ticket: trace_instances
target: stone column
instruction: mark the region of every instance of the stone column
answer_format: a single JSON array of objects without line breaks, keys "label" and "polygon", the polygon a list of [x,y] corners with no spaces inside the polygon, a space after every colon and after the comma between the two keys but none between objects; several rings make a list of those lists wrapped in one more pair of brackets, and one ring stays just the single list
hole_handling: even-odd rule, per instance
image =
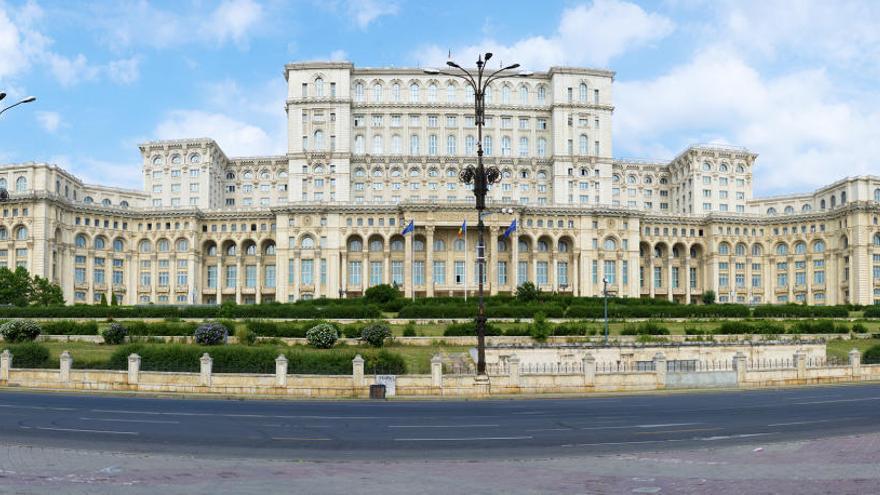
[{"label": "stone column", "polygon": [[690,261],[689,254],[691,253],[686,253],[684,268],[684,275],[680,274],[679,279],[679,284],[683,279],[685,287],[685,303],[690,305],[691,301],[691,294],[690,271]]},{"label": "stone column", "polygon": [[278,356],[275,360],[276,367],[275,368],[275,382],[276,386],[281,387],[287,387],[288,360],[283,354]]},{"label": "stone column", "polygon": [[64,351],[60,356],[60,379],[61,383],[70,383],[70,372],[72,365],[73,359],[68,351]]},{"label": "stone column", "polygon": [[365,382],[364,371],[364,359],[358,353],[352,361],[353,366],[353,370],[352,374],[354,387],[360,387],[364,386]]},{"label": "stone column", "polygon": [[[672,277],[673,261],[671,254],[667,257],[667,274],[666,281],[665,285],[667,290],[667,301],[672,302],[674,298],[673,295]],[[669,252],[671,253],[671,248]]]},{"label": "stone column", "polygon": [[340,288],[342,292],[342,296],[345,297],[345,293],[347,292],[348,263],[346,250],[340,253]]},{"label": "stone column", "polygon": [[0,355],[0,381],[6,382],[9,380],[10,372],[12,365],[13,355],[7,348]]},{"label": "stone column", "polygon": [[509,370],[508,372],[510,385],[514,387],[520,387],[520,360],[514,353],[508,360]]},{"label": "stone column", "polygon": [[[861,354],[859,350],[854,348],[848,353],[849,357],[849,362],[852,369],[852,375],[854,379],[859,380],[861,379]],[[1,375],[0,379],[2,379]]]},{"label": "stone column", "polygon": [[733,367],[736,372],[737,380],[737,385],[741,387],[745,385],[746,375],[746,356],[741,352],[737,352],[733,359]]},{"label": "stone column", "polygon": [[431,368],[432,386],[438,388],[442,387],[442,380],[443,376],[442,367],[442,358],[439,354],[435,354],[431,360]]},{"label": "stone column", "polygon": [[569,277],[571,278],[572,294],[576,297],[581,297],[580,286],[580,252],[578,249],[571,258],[572,266],[569,272]]},{"label": "stone column", "polygon": [[261,294],[264,282],[263,277],[263,269],[262,256],[259,250],[261,249],[258,245],[258,253],[256,257],[255,272],[256,270],[255,299],[255,304],[261,304]]},{"label": "stone column", "polygon": [[484,271],[486,278],[486,283],[488,286],[489,295],[496,295],[498,291],[497,269],[498,257],[496,254],[498,242],[498,228],[493,226],[488,228],[488,238],[486,239],[485,254],[486,258],[485,262]]},{"label": "stone column", "polygon": [[137,353],[133,353],[128,356],[128,370],[127,379],[129,385],[137,385],[139,382],[139,377],[141,362],[141,358]]},{"label": "stone column", "polygon": [[383,251],[383,283],[391,285],[391,255],[390,248],[387,241],[385,243],[385,247]]},{"label": "stone column", "polygon": [[667,374],[667,360],[664,354],[659,352],[654,356],[653,360],[656,376],[656,382],[657,388],[665,388],[666,384]]},{"label": "stone column", "polygon": [[649,262],[647,267],[648,273],[647,277],[649,286],[649,294],[651,299],[654,299],[656,294],[655,286],[654,273],[654,257],[652,251],[648,257]]},{"label": "stone column", "polygon": [[200,385],[205,386],[211,386],[212,370],[212,365],[213,361],[208,353],[204,353],[200,359]]},{"label": "stone column", "polygon": [[243,260],[240,256],[236,262],[237,271],[236,276],[236,285],[235,292],[236,304],[242,304],[242,295],[241,288],[245,281],[245,277]]},{"label": "stone column", "polygon": [[[292,294],[294,302],[300,299],[300,286],[302,278],[302,273],[301,252],[299,248],[295,248],[291,253],[292,258],[288,258],[287,262],[288,264],[288,274],[290,271],[290,259],[293,259],[293,281],[291,291],[288,295],[288,302]],[[289,274],[288,279],[289,281]]]},{"label": "stone column", "polygon": [[794,361],[795,367],[797,371],[797,379],[801,380],[806,378],[806,354],[803,350],[799,350],[794,353]]},{"label": "stone column", "polygon": [[433,242],[434,228],[435,227],[431,226],[426,228],[426,250],[425,273],[426,291],[427,297],[434,297],[434,281],[433,264],[434,260],[433,256],[434,240]]},{"label": "stone column", "polygon": [[511,292],[515,292],[516,287],[519,285],[518,273],[519,257],[519,249],[518,236],[516,232],[515,232],[510,235],[511,243],[511,266],[509,272],[509,287],[511,288]]},{"label": "stone column", "polygon": [[558,273],[558,261],[557,252],[554,246],[550,251],[551,258],[550,261],[550,265],[548,269],[551,273],[548,274],[548,278],[551,282],[551,290],[554,292],[558,292],[559,288]]},{"label": "stone column", "polygon": [[595,357],[590,353],[586,353],[582,359],[582,368],[584,380],[584,385],[588,387],[594,387],[595,385],[596,366]]},{"label": "stone column", "polygon": [[409,298],[413,297],[414,291],[413,268],[413,244],[415,235],[414,231],[408,234],[408,238],[404,238],[405,255],[404,266],[404,279],[405,297]]}]

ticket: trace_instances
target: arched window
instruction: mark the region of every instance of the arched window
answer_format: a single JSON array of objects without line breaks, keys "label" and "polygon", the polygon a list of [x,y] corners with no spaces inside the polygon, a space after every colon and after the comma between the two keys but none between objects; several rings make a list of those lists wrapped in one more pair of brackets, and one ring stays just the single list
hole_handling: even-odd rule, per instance
[{"label": "arched window", "polygon": [[6,189],[7,187],[7,182],[5,178],[0,178],[0,188]]},{"label": "arched window", "polygon": [[793,207],[789,205],[784,208],[784,214],[789,215],[795,214],[794,213],[794,209]]},{"label": "arched window", "polygon": [[519,252],[527,252],[529,248],[528,244],[525,240],[521,239],[518,242],[518,248]]},{"label": "arched window", "polygon": [[376,102],[381,102],[382,98],[382,88],[381,84],[377,83],[375,83],[373,87],[373,101]]},{"label": "arched window", "polygon": [[525,85],[521,85],[519,89],[519,104],[522,105],[528,105],[529,94],[528,87]]},{"label": "arched window", "polygon": [[776,246],[776,254],[781,256],[782,255],[787,255],[788,253],[788,247],[785,243],[781,243]]},{"label": "arched window", "polygon": [[349,239],[348,246],[348,252],[361,252],[363,248],[363,245],[361,240],[357,238]]},{"label": "arched window", "polygon": [[359,102],[363,102],[364,100],[364,84],[361,82],[357,82],[355,85],[354,89],[355,97],[355,101]]},{"label": "arched window", "polygon": [[506,84],[502,86],[502,104],[510,104],[511,94],[511,87]]},{"label": "arched window", "polygon": [[708,162],[704,162],[702,166],[702,171],[705,172],[710,172],[712,169],[712,165]]},{"label": "arched window", "polygon": [[752,256],[761,256],[763,252],[763,249],[761,245],[756,243],[752,247],[752,248],[751,252]]},{"label": "arched window", "polygon": [[724,255],[729,255],[730,251],[730,246],[727,242],[722,242],[719,246],[719,254]]},{"label": "arched window", "polygon": [[832,209],[836,207],[836,197],[832,195],[831,197],[830,206]]},{"label": "arched window", "polygon": [[617,243],[615,239],[611,238],[606,238],[603,244],[603,246],[604,250],[609,251],[615,251],[617,248]]},{"label": "arched window", "polygon": [[315,248],[315,243],[314,239],[310,236],[307,236],[303,237],[300,244],[302,249],[306,249],[310,250]]},{"label": "arched window", "polygon": [[820,202],[820,208],[821,210],[825,210],[826,208],[826,200],[824,199],[823,198]]},{"label": "arched window", "polygon": [[845,205],[847,202],[847,195],[846,191],[842,191],[841,194],[841,206]]},{"label": "arched window", "polygon": [[75,247],[78,248],[85,249],[87,245],[87,241],[86,236],[82,234],[78,234],[75,238]]},{"label": "arched window", "polygon": [[363,135],[356,135],[354,142],[354,154],[365,154],[365,139]]},{"label": "arched window", "polygon": [[400,84],[398,83],[393,83],[391,89],[391,96],[393,101],[395,102],[399,102],[401,97],[400,92]]},{"label": "arched window", "polygon": [[95,238],[94,243],[94,249],[99,250],[104,250],[106,247],[106,241],[104,237],[100,236],[99,236]]},{"label": "arched window", "polygon": [[736,246],[735,251],[736,256],[745,256],[747,251],[746,245],[742,243],[738,243]]},{"label": "arched window", "polygon": [[805,254],[807,250],[806,245],[804,242],[796,242],[794,246],[794,250],[795,254]]},{"label": "arched window", "polygon": [[413,242],[413,250],[417,252],[421,252],[425,251],[425,242],[420,239],[415,239]]},{"label": "arched window", "polygon": [[28,231],[27,227],[23,226],[18,226],[15,230],[15,239],[21,241],[27,240],[28,236]]},{"label": "arched window", "polygon": [[226,177],[227,180],[234,180],[235,178],[235,173],[231,172],[227,172]]},{"label": "arched window", "polygon": [[773,216],[777,214],[777,210],[775,208],[771,207],[769,208],[768,208],[766,212],[768,216]]},{"label": "arched window", "polygon": [[410,86],[410,102],[414,103],[418,103],[419,101],[419,88],[418,84],[414,83],[413,82]]},{"label": "arched window", "polygon": [[225,254],[228,256],[235,256],[237,252],[237,246],[233,243],[231,243],[227,245]]},{"label": "arched window", "polygon": [[446,89],[446,99],[448,103],[456,102],[455,101],[456,92],[456,88],[453,84],[449,84]]},{"label": "arched window", "polygon": [[465,250],[465,241],[462,239],[456,239],[454,242],[454,251],[459,252],[461,252]]},{"label": "arched window", "polygon": [[588,89],[586,84],[584,83],[580,83],[579,88],[579,101],[583,103],[587,102],[588,94]]},{"label": "arched window", "polygon": [[404,251],[404,244],[403,240],[399,239],[394,239],[391,243],[390,245],[391,251],[397,252]]},{"label": "arched window", "polygon": [[355,169],[355,173],[354,174],[356,178],[366,177],[366,171],[362,168],[359,167]]},{"label": "arched window", "polygon": [[274,256],[276,253],[276,248],[275,243],[271,242],[267,244],[266,243],[264,250],[264,254],[270,256]]},{"label": "arched window", "polygon": [[812,210],[812,208],[810,204],[805,204],[803,205],[802,206],[802,212],[808,212]]},{"label": "arched window", "polygon": [[428,87],[428,102],[432,103],[436,102],[437,98],[437,85],[433,83],[431,83]]},{"label": "arched window", "polygon": [[122,252],[124,249],[124,240],[118,238],[113,240],[113,251],[118,252]]},{"label": "arched window", "polygon": [[148,239],[144,239],[139,242],[138,247],[139,252],[144,253],[148,253],[152,251],[152,243]]},{"label": "arched window", "polygon": [[111,200],[106,198],[102,200],[102,205],[105,206],[111,206]]},{"label": "arched window", "polygon": [[245,255],[248,256],[254,256],[257,254],[257,250],[256,245],[254,242],[251,241],[245,244]]},{"label": "arched window", "polygon": [[120,202],[120,207],[124,208],[128,208],[129,206],[129,205],[128,201],[124,200]]},{"label": "arched window", "polygon": [[94,201],[92,197],[90,196],[85,196],[83,199],[83,203],[88,204],[92,204]]},{"label": "arched window", "polygon": [[188,240],[184,238],[181,238],[176,241],[176,245],[175,247],[176,251],[180,252],[184,252],[188,250]]},{"label": "arched window", "polygon": [[[825,250],[825,242],[821,240],[818,240],[813,243],[813,252],[816,253],[823,253]],[[875,235],[875,241],[879,240],[878,239]]]},{"label": "arched window", "polygon": [[208,246],[207,251],[207,256],[216,256],[217,254],[217,246],[213,242]]},{"label": "arched window", "polygon": [[436,252],[445,251],[446,247],[445,242],[441,239],[435,239],[434,242],[433,250]]},{"label": "arched window", "polygon": [[372,252],[381,252],[383,249],[383,241],[380,239],[374,239],[369,242],[369,251]]},{"label": "arched window", "polygon": [[540,239],[537,244],[538,251],[541,252],[548,252],[549,248],[548,244],[544,239]]},{"label": "arched window", "polygon": [[569,245],[567,241],[561,240],[563,241],[559,241],[558,246],[558,251],[563,253],[569,251]]},{"label": "arched window", "polygon": [[540,85],[537,89],[537,100],[538,104],[544,104],[546,101],[546,88],[544,85]]},{"label": "arched window", "polygon": [[745,169],[743,165],[740,164],[736,166],[736,173],[740,174],[745,173]]},{"label": "arched window", "polygon": [[170,243],[171,242],[166,239],[160,239],[157,243],[157,251],[160,252],[168,252],[170,249]]},{"label": "arched window", "polygon": [[587,155],[588,153],[588,138],[587,136],[583,134],[579,136],[579,154],[582,155]]},{"label": "arched window", "polygon": [[16,178],[16,192],[26,192],[27,188],[27,178],[23,176]]},{"label": "arched window", "polygon": [[319,151],[324,150],[324,142],[323,131],[317,129],[314,133],[314,150]]},{"label": "arched window", "polygon": [[880,202],[880,188],[874,190],[874,201],[876,202]]},{"label": "arched window", "polygon": [[316,77],[314,84],[315,92],[315,96],[318,97],[323,97],[324,94],[323,79],[319,77],[317,79]]}]

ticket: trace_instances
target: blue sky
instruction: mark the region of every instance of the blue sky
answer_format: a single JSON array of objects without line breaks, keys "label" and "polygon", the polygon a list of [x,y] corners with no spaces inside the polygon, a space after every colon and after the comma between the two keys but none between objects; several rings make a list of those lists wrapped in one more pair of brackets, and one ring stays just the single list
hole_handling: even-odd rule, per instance
[{"label": "blue sky", "polygon": [[259,0],[101,1],[0,1],[0,89],[10,93],[4,104],[33,93],[39,101],[11,110],[0,117],[0,163],[47,160],[67,168],[86,181],[139,188],[141,183],[138,143],[152,139],[213,136],[230,155],[279,154],[285,149],[283,64],[297,60],[344,59],[362,66],[441,65],[450,49],[457,60],[470,61],[478,50],[492,50],[506,63],[518,62],[537,71],[553,65],[579,65],[615,69],[614,156],[668,160],[691,143],[720,142],[748,147],[759,154],[754,187],[759,195],[806,191],[849,175],[879,173],[880,100],[876,87],[880,66],[880,1],[672,0],[649,2],[614,0],[556,1]]}]

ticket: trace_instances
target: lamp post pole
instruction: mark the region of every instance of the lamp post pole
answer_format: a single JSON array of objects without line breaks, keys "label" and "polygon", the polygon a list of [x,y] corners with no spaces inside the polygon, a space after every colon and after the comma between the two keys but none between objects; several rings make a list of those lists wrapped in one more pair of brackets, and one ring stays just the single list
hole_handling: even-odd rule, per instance
[{"label": "lamp post pole", "polygon": [[608,292],[607,288],[608,284],[608,278],[604,276],[602,280],[603,284],[604,308],[604,336],[605,334],[604,343],[607,347],[608,344],[609,335],[608,312]]},{"label": "lamp post pole", "polygon": [[[0,115],[1,115],[8,110],[22,104],[30,103],[36,100],[36,97],[30,96],[19,101],[0,110]],[[0,92],[0,101],[6,96],[6,93]]]},{"label": "lamp post pole", "polygon": [[501,173],[496,166],[484,167],[482,137],[485,113],[485,92],[490,89],[489,83],[502,77],[519,76],[526,76],[529,74],[503,74],[501,73],[519,68],[519,64],[513,64],[485,74],[486,64],[493,54],[488,52],[479,56],[476,62],[476,71],[469,71],[452,61],[447,61],[447,65],[457,72],[426,69],[424,73],[446,75],[464,80],[474,91],[475,124],[477,128],[477,167],[469,165],[462,168],[459,178],[462,183],[473,185],[478,221],[477,227],[478,233],[477,258],[478,266],[478,311],[475,319],[477,338],[477,375],[486,375],[485,350],[486,317],[484,299],[485,249],[483,213],[485,209],[488,186],[499,181]]}]

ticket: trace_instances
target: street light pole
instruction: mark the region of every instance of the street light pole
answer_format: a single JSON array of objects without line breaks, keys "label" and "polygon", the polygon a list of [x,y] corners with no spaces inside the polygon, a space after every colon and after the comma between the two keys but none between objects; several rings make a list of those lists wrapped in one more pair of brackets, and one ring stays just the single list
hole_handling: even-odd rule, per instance
[{"label": "street light pole", "polygon": [[[30,103],[36,100],[36,97],[32,96],[29,96],[15,103],[0,110],[0,115],[1,115],[8,110],[22,104]],[[4,93],[0,93],[4,97],[7,95]]]},{"label": "street light pole", "polygon": [[607,276],[602,279],[603,284],[604,306],[604,336],[605,334],[604,342],[607,347],[608,344],[609,335],[608,312],[608,292],[607,288],[608,284],[608,280]]},{"label": "street light pole", "polygon": [[477,228],[478,232],[477,258],[478,264],[478,311],[475,319],[477,338],[477,375],[486,375],[485,350],[486,317],[484,299],[485,249],[483,213],[485,209],[488,186],[499,181],[501,174],[496,166],[484,167],[483,158],[484,154],[482,136],[485,113],[485,92],[491,89],[489,85],[493,81],[504,77],[517,76],[524,76],[529,74],[502,74],[503,72],[517,69],[520,65],[516,63],[485,74],[486,64],[493,54],[489,52],[478,56],[476,63],[477,68],[475,72],[468,71],[453,61],[447,61],[448,66],[458,71],[448,72],[437,70],[425,69],[426,74],[440,74],[462,79],[474,89],[475,123],[477,127],[477,167],[469,165],[461,169],[459,178],[462,183],[473,184],[478,218]]}]

